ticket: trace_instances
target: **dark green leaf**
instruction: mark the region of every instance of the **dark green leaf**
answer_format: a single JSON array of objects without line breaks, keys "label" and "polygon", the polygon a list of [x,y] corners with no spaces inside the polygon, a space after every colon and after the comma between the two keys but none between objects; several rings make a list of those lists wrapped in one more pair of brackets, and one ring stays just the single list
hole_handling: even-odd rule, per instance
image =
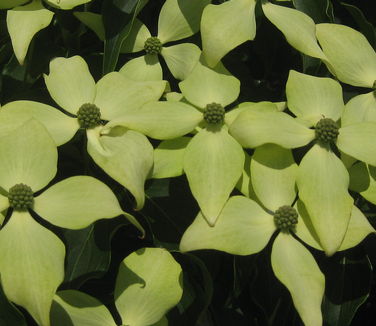
[{"label": "dark green leaf", "polygon": [[357,7],[353,5],[342,2],[341,3],[348,11],[351,14],[358,26],[360,31],[365,35],[369,42],[373,47],[375,50],[376,48],[376,30],[374,26],[368,21],[361,10]]},{"label": "dark green leaf", "polygon": [[127,37],[130,31],[136,16],[149,0],[104,0],[102,10],[102,15],[105,31],[104,51],[103,72],[105,74],[115,70],[119,55],[121,46],[123,42]]},{"label": "dark green leaf", "polygon": [[202,260],[194,255],[187,253],[189,254],[179,255],[177,259],[185,271],[184,276],[184,289],[183,296],[178,306],[182,313],[179,317],[178,325],[187,326],[195,325],[203,316],[208,307],[211,302],[213,293],[213,284],[211,276],[208,270]]},{"label": "dark green leaf", "polygon": [[333,257],[325,264],[326,286],[326,291],[322,307],[324,320],[328,326],[349,326],[356,312],[360,306],[368,297],[371,285],[372,273],[372,268],[367,255],[355,253],[356,254],[348,254],[341,257]]},{"label": "dark green leaf", "polygon": [[305,13],[311,17],[314,20],[316,24],[320,23],[329,22],[333,22],[333,10],[331,2],[328,0],[293,0],[293,3],[296,9]]},{"label": "dark green leaf", "polygon": [[2,325],[7,326],[5,325],[14,326],[26,326],[26,323],[24,318],[20,311],[12,304],[6,298],[0,283],[0,325]]},{"label": "dark green leaf", "polygon": [[110,245],[112,236],[118,228],[125,224],[125,219],[121,217],[116,219],[98,221],[93,225],[81,230],[64,230],[64,236],[67,250],[66,263],[65,282],[79,284],[89,278],[94,277],[98,277],[102,275],[108,270],[111,258]]}]

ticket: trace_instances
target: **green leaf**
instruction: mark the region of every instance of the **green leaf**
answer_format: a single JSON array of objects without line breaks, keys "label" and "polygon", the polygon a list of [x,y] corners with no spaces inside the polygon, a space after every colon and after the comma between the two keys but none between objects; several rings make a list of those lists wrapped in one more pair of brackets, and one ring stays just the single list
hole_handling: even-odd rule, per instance
[{"label": "green leaf", "polygon": [[299,165],[297,183],[300,198],[303,202],[308,212],[313,226],[327,255],[333,255],[339,248],[345,235],[348,225],[353,204],[353,198],[348,194],[349,176],[345,167],[338,157],[328,148],[315,144],[306,154]]},{"label": "green leaf", "polygon": [[209,66],[214,67],[226,54],[239,45],[249,40],[254,40],[256,33],[255,8],[256,4],[256,0],[231,0],[218,5],[209,4],[204,10],[201,21],[201,33],[203,48],[203,54]]},{"label": "green leaf", "polygon": [[50,71],[49,75],[44,75],[45,82],[48,90],[55,102],[68,112],[75,115],[82,104],[89,103],[93,103],[95,95],[95,82],[84,59],[79,56],[72,56],[74,57],[66,58],[60,57],[53,59],[50,63]]},{"label": "green leaf", "polygon": [[81,292],[74,290],[66,290],[64,291],[59,291],[55,296],[51,311],[51,320],[53,325],[60,326],[117,326],[107,308],[99,301],[93,297]]},{"label": "green leaf", "polygon": [[287,103],[290,111],[291,111],[298,117],[315,124],[324,117],[332,119],[337,122],[340,118],[344,109],[344,104],[342,96],[342,89],[340,84],[333,79],[316,77],[300,73],[290,69],[289,77],[286,86],[286,94],[288,101]]},{"label": "green leaf", "polygon": [[292,205],[293,202],[296,196],[295,181],[298,167],[294,160],[291,150],[288,150],[273,144],[266,144],[256,149],[250,163],[250,169],[252,177],[251,180],[256,195],[265,207],[273,211],[284,205]]},{"label": "green leaf", "polygon": [[274,242],[271,257],[272,267],[275,275],[287,288],[291,294],[294,305],[298,312],[305,326],[315,326],[322,325],[322,320],[321,305],[324,293],[325,285],[325,279],[324,275],[320,270],[315,260],[309,251],[289,234],[280,232]]},{"label": "green leaf", "polygon": [[57,236],[36,222],[27,211],[23,212],[13,211],[11,218],[5,226],[0,232],[0,266],[1,280],[4,292],[9,300],[23,307],[30,313],[40,326],[50,326],[49,315],[50,309],[55,292],[57,288],[63,280],[64,274],[64,264],[65,250],[64,245]]},{"label": "green leaf", "polygon": [[285,148],[296,148],[306,145],[315,138],[315,134],[314,130],[310,129],[296,119],[283,112],[273,112],[249,110],[245,110],[241,112],[230,126],[229,132],[243,147],[252,148],[260,146],[269,143],[273,143]]},{"label": "green leaf", "polygon": [[184,169],[193,195],[197,201],[204,216],[210,225],[214,225],[218,217],[230,194],[234,188],[242,173],[244,162],[244,154],[241,147],[228,133],[226,128],[222,126],[221,130],[215,131],[211,131],[203,129],[196,135],[191,140],[186,149],[184,159]]},{"label": "green leaf", "polygon": [[202,214],[203,213],[199,213],[192,224],[188,228],[183,235],[180,244],[180,250],[183,252],[205,249],[211,249],[223,251],[231,254],[242,255],[248,255],[256,253],[262,250],[266,246],[276,229],[273,218],[270,214],[266,213],[257,203],[250,199],[240,196],[235,196],[230,198],[221,213],[214,227],[209,226]]},{"label": "green leaf", "polygon": [[262,8],[265,15],[284,35],[288,43],[299,51],[307,55],[324,60],[327,59],[317,43],[315,32],[315,22],[307,15],[300,11],[267,2],[263,2]]},{"label": "green leaf", "polygon": [[90,2],[92,0],[62,0],[64,1],[58,0],[43,0],[53,7],[65,10],[69,10],[73,8],[82,4]]},{"label": "green leaf", "polygon": [[54,13],[44,8],[40,0],[35,0],[26,5],[17,7],[7,11],[7,25],[9,34],[11,38],[13,49],[18,61],[22,65],[26,56],[30,43],[35,34],[50,24],[52,20]]},{"label": "green leaf", "polygon": [[104,53],[103,64],[103,72],[104,74],[115,70],[122,45],[130,33],[136,17],[139,12],[148,1],[149,0],[106,0],[103,5],[102,10],[102,15],[105,31]]},{"label": "green leaf", "polygon": [[190,43],[183,43],[167,47],[163,47],[161,54],[166,62],[166,63],[172,74],[176,79],[183,80],[187,78],[199,60],[201,54],[201,50],[197,45]]},{"label": "green leaf", "polygon": [[42,123],[54,140],[57,146],[59,146],[71,140],[79,128],[78,120],[70,117],[58,110],[48,105],[42,103],[30,101],[13,101],[15,102],[10,102],[3,106],[0,111],[0,118],[2,122],[0,126],[0,137],[19,127],[32,117]]},{"label": "green leaf", "polygon": [[124,259],[120,266],[116,281],[115,290],[115,303],[124,325],[141,326],[149,325],[157,322],[174,306],[179,302],[182,295],[182,271],[180,266],[174,259],[170,253],[164,249],[160,248],[143,248],[134,252]]},{"label": "green leaf", "polygon": [[183,166],[185,150],[188,144],[191,139],[190,137],[180,137],[170,140],[162,141],[157,147],[154,151],[154,164],[153,169],[152,178],[169,178],[179,176],[184,174]]},{"label": "green leaf", "polygon": [[166,0],[161,9],[158,22],[158,37],[163,44],[168,42],[175,41],[188,37],[198,32],[202,13],[205,6],[211,2],[210,0],[192,0],[188,1],[180,0]]},{"label": "green leaf", "polygon": [[326,294],[322,306],[325,324],[329,326],[350,326],[357,310],[367,299],[371,290],[372,280],[372,267],[368,258],[365,254],[357,255],[348,254],[338,259],[327,261],[325,265],[326,270],[325,273],[327,280]]},{"label": "green leaf", "polygon": [[74,230],[64,229],[63,232],[64,241],[67,249],[65,273],[65,282],[69,282],[71,288],[81,284],[88,278],[102,276],[109,268],[111,257],[111,239],[113,235],[120,227],[124,225],[123,219],[112,219],[100,221],[85,228],[86,229]]},{"label": "green leaf", "polygon": [[180,261],[185,265],[184,272],[183,286],[184,289],[182,298],[177,307],[182,312],[178,318],[179,319],[174,319],[174,322],[181,323],[188,323],[185,325],[196,325],[198,321],[204,317],[213,299],[213,280],[211,275],[204,260],[197,257],[195,254],[185,253],[179,256]]},{"label": "green leaf", "polygon": [[190,105],[180,102],[165,101],[157,102],[153,101],[145,104],[143,107],[138,110],[129,113],[121,117],[110,122],[106,127],[106,128],[119,125],[136,130],[152,138],[159,139],[171,139],[182,136],[189,133],[196,128],[203,119],[203,114],[195,108]]},{"label": "green leaf", "polygon": [[359,95],[354,97],[346,103],[344,112],[341,118],[341,128],[351,124],[365,121],[369,121],[376,122],[376,109],[375,111],[376,103],[376,98],[373,91],[368,93]]},{"label": "green leaf", "polygon": [[90,12],[73,12],[73,15],[85,25],[95,32],[95,33],[102,42],[105,38],[105,34],[104,27],[101,15],[96,13]]},{"label": "green leaf", "polygon": [[222,105],[223,107],[235,101],[239,95],[240,89],[240,81],[229,73],[223,66],[219,65],[216,68],[212,69],[206,66],[201,62],[199,61],[189,76],[183,81],[179,83],[179,88],[186,99],[191,103],[201,108],[205,108],[207,104],[214,102]]},{"label": "green leaf", "polygon": [[339,129],[339,133],[337,141],[337,145],[340,150],[345,153],[359,160],[371,165],[376,166],[376,145],[374,141],[376,137],[376,122],[361,122],[359,123],[352,124]]},{"label": "green leaf", "polygon": [[1,163],[0,174],[0,186],[7,191],[16,184],[22,183],[28,185],[35,192],[47,185],[53,178],[57,171],[57,160],[58,156],[56,146],[54,141],[48,133],[44,126],[36,120],[29,120],[20,127],[10,132],[0,140],[0,159]]},{"label": "green leaf", "polygon": [[125,65],[123,65],[119,72],[123,74],[127,78],[138,81],[142,81],[163,80],[163,72],[157,55],[145,55],[140,57],[129,60]]},{"label": "green leaf", "polygon": [[376,54],[374,50],[368,42],[364,35],[349,27],[337,24],[318,24],[316,34],[322,48],[331,65],[331,69],[340,81],[355,86],[367,87],[372,88],[376,78]]},{"label": "green leaf", "polygon": [[2,288],[0,283],[0,322],[2,325],[23,326],[27,326],[24,318],[21,312],[11,303],[8,300],[5,296]]},{"label": "green leaf", "polygon": [[293,3],[296,9],[303,12],[308,15],[314,20],[316,24],[321,23],[328,22],[332,22],[334,18],[333,15],[333,10],[331,2],[328,0],[293,0]]},{"label": "green leaf", "polygon": [[96,94],[94,103],[101,111],[102,118],[106,120],[111,120],[120,117],[138,109],[147,102],[156,101],[160,98],[166,86],[166,81],[135,81],[127,78],[118,72],[111,72],[100,79],[96,86]]},{"label": "green leaf", "polygon": [[376,44],[376,30],[372,23],[368,21],[362,11],[357,7],[353,5],[342,2],[341,1],[341,5],[344,6],[351,15],[356,22],[359,28],[360,32],[365,35],[370,44],[375,48]]},{"label": "green leaf", "polygon": [[100,136],[101,127],[88,131],[88,139],[87,150],[90,155],[96,164],[104,170],[108,175],[128,189],[135,198],[136,202],[136,209],[142,209],[145,200],[144,185],[145,181],[151,171],[153,164],[153,148],[147,138],[141,133],[120,127],[114,128],[110,134]]},{"label": "green leaf", "polygon": [[121,53],[129,53],[138,52],[144,50],[145,41],[151,36],[150,32],[146,25],[144,25],[141,21],[136,18],[133,23],[132,27],[130,28],[129,33],[126,39],[122,44],[122,46],[120,50]]}]

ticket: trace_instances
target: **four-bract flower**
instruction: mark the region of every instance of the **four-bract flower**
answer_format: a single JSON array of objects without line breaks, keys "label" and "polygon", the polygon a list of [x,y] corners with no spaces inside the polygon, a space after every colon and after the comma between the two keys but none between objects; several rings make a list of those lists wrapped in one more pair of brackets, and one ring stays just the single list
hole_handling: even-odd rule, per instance
[{"label": "four-bract flower", "polygon": [[149,101],[155,101],[159,99],[165,89],[166,81],[137,82],[128,79],[118,72],[113,72],[104,76],[96,83],[91,75],[86,63],[79,55],[69,58],[56,58],[50,62],[50,73],[44,76],[47,88],[51,96],[60,107],[71,116],[69,117],[50,106],[36,102],[26,101],[18,101],[9,103],[2,108],[0,115],[7,119],[7,124],[0,127],[0,134],[17,124],[17,117],[23,119],[32,116],[44,123],[59,145],[67,141],[81,128],[85,129],[88,138],[87,151],[96,163],[109,175],[129,190],[135,198],[137,203],[137,208],[141,208],[144,203],[144,183],[153,165],[153,148],[147,138],[141,133],[123,128],[117,128],[117,130],[108,131],[106,136],[101,136],[101,131],[105,122],[134,111]]},{"label": "four-bract flower", "polygon": [[[376,53],[363,34],[347,26],[336,24],[322,23],[316,25],[310,17],[303,13],[297,10],[273,4],[265,1],[262,5],[263,10],[268,19],[284,34],[289,44],[301,52],[312,57],[321,59],[326,65],[332,74],[336,76],[340,81],[354,86],[370,88],[375,88],[376,74]],[[375,91],[353,97],[347,104],[341,120],[342,126],[355,122],[366,121],[376,121],[376,104]]]},{"label": "four-bract flower", "polygon": [[[332,149],[335,144],[340,151],[359,160],[372,165],[376,165],[376,145],[373,140],[376,136],[376,122],[361,122],[341,127],[337,124],[344,110],[341,85],[332,79],[309,76],[295,71],[290,71],[286,89],[288,108],[297,118],[282,112],[254,112],[247,110],[239,114],[230,127],[230,132],[243,146],[252,148],[267,143],[273,143],[286,148],[296,148],[306,145],[316,138],[316,142],[305,155],[300,164],[297,182],[300,198],[304,203],[310,216],[313,226],[326,253],[331,256],[339,247],[346,232],[350,216],[353,200],[348,192],[349,176],[345,166]],[[314,130],[308,127],[315,126]]]},{"label": "four-bract flower", "polygon": [[[55,291],[64,278],[64,268],[65,250],[63,242],[53,233],[36,221],[33,217],[35,213],[48,222],[60,227],[71,229],[78,229],[86,227],[98,219],[111,218],[121,215],[129,215],[123,212],[115,196],[107,186],[93,177],[85,176],[76,176],[68,178],[44,189],[54,177],[57,171],[57,163],[58,155],[55,143],[42,124],[33,119],[27,122],[0,139],[0,208],[1,212],[8,210],[8,218],[0,231],[0,274],[2,286],[8,299],[25,308],[41,326],[50,326],[49,313]],[[131,221],[142,230],[135,220],[130,216]]]},{"label": "four-bract flower", "polygon": [[[192,0],[188,1],[174,0],[166,0],[161,9],[158,21],[158,31],[157,36],[152,36],[147,28],[142,22],[137,19],[135,20],[128,37],[124,41],[120,52],[127,53],[145,51],[146,55],[131,60],[124,65],[120,71],[130,78],[137,80],[161,80],[163,77],[162,68],[159,62],[158,55],[162,56],[171,72],[174,77],[181,80],[185,79],[192,70],[199,59],[201,52],[198,46],[192,43],[185,43],[169,46],[163,46],[167,43],[177,41],[188,37],[198,32],[202,13],[205,6],[210,3],[210,0]],[[92,13],[86,13],[75,13],[76,17],[93,29],[101,39],[104,39],[104,28],[102,23],[100,17]]]},{"label": "four-bract flower", "polygon": [[[168,311],[180,301],[183,292],[182,283],[182,269],[167,250],[160,248],[141,248],[124,259],[120,266],[116,281],[114,293],[115,305],[122,319],[122,325],[145,326],[167,326],[168,322],[165,316]],[[74,290],[59,291],[55,297],[51,312],[51,319],[54,326],[82,326],[83,324],[93,326],[116,326],[114,319],[106,307],[96,299],[82,292]]]},{"label": "four-bract flower", "polygon": [[[30,2],[27,0],[2,0],[0,4],[0,9],[13,8],[7,11],[7,23],[8,31],[10,35],[15,55],[20,64],[23,64],[25,58],[31,41],[35,34],[50,24],[52,20],[54,13],[43,6],[42,0],[34,0]],[[90,2],[92,0],[43,0],[44,2],[53,7],[64,10],[68,10],[84,3]]]},{"label": "four-bract flower", "polygon": [[[347,26],[336,24],[317,24],[316,31],[317,38],[332,68],[331,71],[340,81],[351,85],[360,87],[373,88],[374,90],[370,92],[356,96],[346,103],[345,109],[340,122],[343,126],[364,121],[371,121],[376,122],[376,53],[363,34]],[[376,203],[375,190],[375,178],[374,167],[368,166],[362,162],[359,162],[350,168],[350,188],[358,192],[369,201]],[[348,165],[353,164],[355,160],[350,160]]]},{"label": "four-bract flower", "polygon": [[[240,196],[235,196],[230,198],[223,209],[215,226],[209,227],[200,212],[197,217],[184,233],[180,243],[180,250],[184,252],[203,249],[214,249],[237,255],[250,255],[261,251],[267,244],[275,232],[279,231],[272,246],[271,259],[272,268],[276,277],[287,287],[290,292],[295,306],[305,325],[310,326],[322,325],[321,302],[324,294],[325,280],[323,275],[309,250],[292,235],[294,233],[310,245],[322,250],[317,241],[317,237],[310,226],[308,217],[303,204],[300,200],[292,207],[294,201],[297,194],[295,184],[298,173],[298,167],[293,158],[291,151],[272,144],[267,144],[256,149],[250,163],[251,176],[251,182],[257,198],[252,199]],[[352,216],[348,232],[339,250],[344,250],[355,246],[371,232],[375,231],[360,210],[352,205]]]},{"label": "four-bract flower", "polygon": [[149,102],[140,109],[110,122],[109,127],[120,125],[139,131],[150,137],[158,139],[173,139],[192,132],[196,127],[202,126],[189,142],[184,153],[184,170],[187,176],[191,190],[209,224],[214,225],[219,214],[242,173],[244,161],[244,153],[242,148],[238,143],[228,132],[228,122],[225,116],[225,107],[235,101],[240,91],[240,82],[226,71],[223,66],[218,66],[216,71],[199,62],[187,79],[178,84],[184,97],[190,104],[180,101],[171,101]]}]

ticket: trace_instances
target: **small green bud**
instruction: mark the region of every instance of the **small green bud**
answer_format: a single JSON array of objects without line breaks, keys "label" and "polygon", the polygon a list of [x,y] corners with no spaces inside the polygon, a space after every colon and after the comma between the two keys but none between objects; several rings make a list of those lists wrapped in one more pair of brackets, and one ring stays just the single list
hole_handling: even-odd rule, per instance
[{"label": "small green bud", "polygon": [[10,188],[8,194],[8,198],[10,206],[16,210],[23,211],[21,210],[26,210],[32,206],[34,201],[33,192],[31,188],[27,185],[20,183]]},{"label": "small green bud", "polygon": [[225,114],[225,111],[221,104],[212,102],[214,103],[207,104],[203,114],[204,118],[205,121],[209,124],[215,125],[221,123],[223,123]]},{"label": "small green bud", "polygon": [[329,118],[323,118],[316,124],[315,129],[316,139],[325,143],[329,143],[334,141],[336,140],[339,133],[339,130],[338,126],[335,121]]},{"label": "small green bud", "polygon": [[287,205],[279,207],[275,212],[274,215],[274,221],[277,228],[282,230],[283,231],[294,230],[295,227],[298,222],[298,214],[295,208],[294,208],[290,206]]},{"label": "small green bud", "polygon": [[145,50],[147,54],[154,54],[152,55],[158,54],[161,52],[162,48],[162,44],[160,40],[156,37],[150,37],[145,41],[144,46],[144,50]]},{"label": "small green bud", "polygon": [[87,103],[82,105],[79,109],[77,113],[77,118],[79,123],[82,128],[89,129],[93,128],[101,124],[101,114],[100,110],[95,104]]}]

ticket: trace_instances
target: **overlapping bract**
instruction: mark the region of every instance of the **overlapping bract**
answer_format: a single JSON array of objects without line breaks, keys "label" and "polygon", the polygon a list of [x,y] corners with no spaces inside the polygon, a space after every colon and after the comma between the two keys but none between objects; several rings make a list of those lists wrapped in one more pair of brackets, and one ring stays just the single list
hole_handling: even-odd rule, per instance
[{"label": "overlapping bract", "polygon": [[[337,24],[315,24],[311,18],[297,10],[263,1],[262,12],[284,35],[288,43],[303,54],[320,59],[339,81],[357,87],[374,88],[370,93],[355,96],[344,105],[341,84],[333,79],[312,76],[291,70],[286,86],[287,107],[269,102],[233,104],[240,93],[240,83],[219,61],[237,46],[256,37],[255,0],[229,0],[217,6],[206,1],[166,0],[159,15],[157,35],[153,38],[146,26],[136,20],[122,48],[123,53],[145,50],[147,55],[129,61],[117,72],[110,73],[95,82],[84,60],[78,56],[54,59],[45,80],[48,91],[62,111],[42,103],[27,101],[9,102],[0,111],[1,163],[0,185],[6,193],[14,184],[25,183],[35,192],[46,186],[56,173],[56,146],[70,141],[79,128],[86,128],[87,151],[98,166],[135,196],[137,209],[142,209],[145,200],[144,183],[148,177],[167,178],[186,174],[192,194],[199,204],[200,211],[180,242],[181,251],[215,249],[238,255],[249,255],[262,251],[277,230],[271,214],[283,205],[294,207],[299,215],[296,230],[281,230],[273,242],[271,258],[274,274],[290,291],[294,304],[304,323],[310,326],[322,324],[321,303],[324,291],[324,277],[308,248],[295,239],[293,233],[308,245],[330,255],[356,246],[370,233],[375,232],[363,214],[354,204],[349,188],[359,193],[371,202],[376,203],[376,146],[374,141],[376,134],[376,54],[363,35],[351,28]],[[37,223],[28,212],[16,210],[4,220],[9,204],[8,197],[0,193],[0,220],[5,226],[0,232],[0,269],[2,284],[8,298],[26,308],[40,325],[49,325],[49,311],[54,293],[63,279],[65,248],[54,234]],[[114,300],[125,325],[167,325],[165,313],[181,299],[180,268],[167,252],[159,249],[147,249],[125,259],[119,271],[129,278],[118,277]],[[79,176],[59,182],[35,197],[32,210],[56,226],[75,229],[84,227],[98,219],[124,214],[142,231],[137,221],[121,209],[116,198],[106,186],[93,177]],[[40,0],[35,0],[25,5],[23,1],[5,2],[1,9],[21,5],[8,11],[8,27],[17,59],[22,63],[33,35],[51,23],[53,13],[43,7]],[[56,295],[52,315],[57,326],[69,315],[73,323],[115,325],[107,310],[93,298],[75,291],[64,291]],[[100,15],[81,11],[74,15],[104,39],[104,30]],[[173,75],[178,80],[181,93],[172,92],[164,95],[166,84],[158,57],[160,53]],[[85,127],[80,121],[78,112],[83,105],[94,106],[100,110],[100,119]],[[165,45],[191,36],[201,29],[203,54],[198,46],[192,43]],[[160,272],[173,278],[170,288],[165,282],[171,281],[151,275],[156,258],[163,265]],[[335,130],[320,138],[318,123],[326,119]],[[70,9],[87,1],[62,2],[59,9]],[[30,27],[17,34],[15,22],[21,18]],[[305,154],[296,163],[291,151],[298,148]],[[225,114],[218,110],[208,118],[207,110],[209,106],[224,109]],[[166,301],[156,304],[158,291],[164,291]],[[154,151],[148,137],[162,141]],[[245,196],[232,196],[236,185]],[[255,150],[251,158],[242,148]],[[26,291],[26,286],[32,278],[35,284]],[[49,0],[52,7],[61,2]],[[38,303],[31,299],[38,292]],[[148,307],[140,311],[141,302]],[[153,287],[148,289],[149,276]]]}]

